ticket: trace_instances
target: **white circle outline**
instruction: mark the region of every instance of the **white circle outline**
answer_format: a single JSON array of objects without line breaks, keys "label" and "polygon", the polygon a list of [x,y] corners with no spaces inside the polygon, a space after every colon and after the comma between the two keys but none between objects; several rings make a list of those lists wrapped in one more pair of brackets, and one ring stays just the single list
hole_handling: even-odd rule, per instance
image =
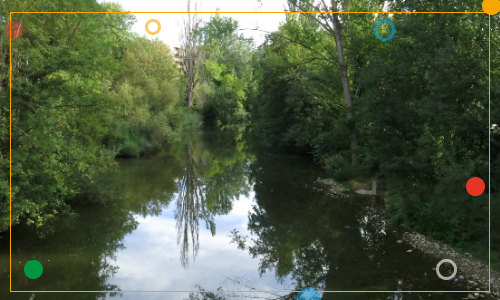
[{"label": "white circle outline", "polygon": [[[457,267],[455,263],[452,260],[448,259],[443,259],[437,264],[436,268],[436,272],[439,278],[440,278],[443,280],[450,280],[454,278],[457,272]],[[454,270],[453,274],[448,277],[445,277],[440,274],[439,269],[441,264],[445,262],[446,262],[450,263],[454,268]]]}]

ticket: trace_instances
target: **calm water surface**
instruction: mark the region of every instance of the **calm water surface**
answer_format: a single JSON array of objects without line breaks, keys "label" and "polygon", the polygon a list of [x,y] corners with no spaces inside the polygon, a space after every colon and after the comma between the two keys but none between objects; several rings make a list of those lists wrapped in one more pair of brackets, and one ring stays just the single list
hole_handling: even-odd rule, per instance
[{"label": "calm water surface", "polygon": [[[296,299],[291,293],[267,293],[262,291],[291,291],[310,286],[329,291],[356,290],[462,290],[466,287],[457,279],[449,281],[440,280],[433,269],[440,260],[423,254],[407,245],[397,243],[403,230],[385,222],[383,202],[375,198],[331,193],[330,187],[318,181],[326,176],[306,157],[276,155],[253,150],[238,135],[206,133],[188,138],[165,153],[152,158],[119,160],[120,170],[98,182],[107,204],[77,208],[80,218],[63,220],[54,225],[54,232],[41,239],[27,229],[14,227],[12,242],[12,290],[37,291],[191,291],[195,290],[258,291],[254,293],[224,294],[233,299],[249,296],[274,299],[288,295],[287,299]],[[0,240],[0,299],[102,299],[118,297],[125,299],[187,299],[190,293],[8,293],[9,287],[9,252],[7,235]],[[322,299],[463,299],[466,294],[393,293],[325,293]],[[24,275],[23,265],[34,258],[44,265],[44,273],[39,279],[31,280]],[[444,265],[441,271],[445,277],[449,271]]]}]

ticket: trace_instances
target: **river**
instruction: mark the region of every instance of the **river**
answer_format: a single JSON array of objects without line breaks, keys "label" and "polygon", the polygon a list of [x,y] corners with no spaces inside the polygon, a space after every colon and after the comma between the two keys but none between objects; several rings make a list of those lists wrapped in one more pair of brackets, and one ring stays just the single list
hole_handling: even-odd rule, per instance
[{"label": "river", "polygon": [[[466,289],[459,269],[456,278],[446,281],[438,278],[434,269],[440,259],[428,256],[400,241],[405,230],[386,221],[383,201],[377,198],[330,191],[331,187],[319,180],[327,177],[307,156],[279,155],[267,152],[245,141],[240,134],[204,133],[190,136],[163,153],[152,157],[120,160],[117,171],[97,182],[107,199],[104,205],[76,205],[77,218],[63,218],[42,238],[23,226],[15,227],[12,232],[12,289],[22,291],[195,291],[200,290],[253,291],[253,293],[224,294],[229,299],[249,296],[275,299],[290,293],[274,293],[265,291],[292,291],[308,286],[330,291],[458,291]],[[9,237],[4,235],[0,242],[0,299],[104,299],[118,297],[122,299],[188,299],[189,292],[167,293],[8,293],[9,281]],[[463,299],[467,294],[447,293],[325,293],[322,299]],[[42,277],[34,280],[28,279],[23,272],[24,263],[33,259],[40,261],[44,269]],[[443,277],[451,274],[451,267],[441,266]]]}]

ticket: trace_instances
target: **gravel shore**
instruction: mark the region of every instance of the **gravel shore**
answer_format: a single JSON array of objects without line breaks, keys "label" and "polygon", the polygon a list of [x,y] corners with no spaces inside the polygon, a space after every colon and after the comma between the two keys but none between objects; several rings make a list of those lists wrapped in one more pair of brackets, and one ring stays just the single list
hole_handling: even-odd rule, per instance
[{"label": "gravel shore", "polygon": [[[475,290],[481,291],[488,290],[488,265],[474,258],[468,253],[463,254],[459,253],[449,246],[439,242],[433,241],[423,235],[416,233],[405,233],[403,236],[403,241],[411,245],[415,248],[429,255],[439,258],[443,258],[451,259],[458,267],[457,277],[461,280],[467,281],[467,285],[470,291]],[[500,274],[492,271],[491,276],[491,290],[489,294],[483,293],[471,293],[460,299],[477,299],[481,298],[488,299],[500,299]]]}]

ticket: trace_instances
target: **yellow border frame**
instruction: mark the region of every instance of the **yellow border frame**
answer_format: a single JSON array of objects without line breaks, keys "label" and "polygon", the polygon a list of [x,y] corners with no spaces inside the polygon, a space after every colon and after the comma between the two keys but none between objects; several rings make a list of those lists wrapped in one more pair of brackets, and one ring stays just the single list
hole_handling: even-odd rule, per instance
[{"label": "yellow border frame", "polygon": [[[93,292],[98,293],[107,293],[148,292],[282,292],[291,293],[300,291],[13,291],[12,288],[12,202],[11,196],[12,158],[12,116],[11,110],[12,104],[12,33],[9,37],[10,44],[9,55],[10,64],[9,85],[10,100],[9,105],[9,146],[10,150],[9,155],[9,203],[10,201],[9,218],[10,262],[10,292],[51,293]],[[489,254],[488,261],[488,272],[489,276],[488,281],[488,291],[319,291],[321,292],[344,293],[421,293],[425,292],[430,293],[489,293],[491,290],[491,15],[489,15],[488,32],[488,37],[489,41],[488,48],[489,55],[488,70],[488,82],[489,90],[488,95],[489,101],[488,105],[489,125],[488,129],[489,133],[489,160],[488,176],[489,216],[488,224],[489,230],[489,243],[488,250]],[[25,14],[30,13],[126,13],[191,13],[213,14],[218,13],[224,14],[231,13],[265,13],[269,14],[280,13],[290,14],[309,13],[318,13],[316,12],[10,12],[10,22],[12,22],[12,14],[15,13]],[[421,14],[425,13],[444,14],[483,14],[486,12],[323,12],[321,13],[362,14],[387,13],[394,14]],[[12,31],[12,25],[9,29]]]}]

